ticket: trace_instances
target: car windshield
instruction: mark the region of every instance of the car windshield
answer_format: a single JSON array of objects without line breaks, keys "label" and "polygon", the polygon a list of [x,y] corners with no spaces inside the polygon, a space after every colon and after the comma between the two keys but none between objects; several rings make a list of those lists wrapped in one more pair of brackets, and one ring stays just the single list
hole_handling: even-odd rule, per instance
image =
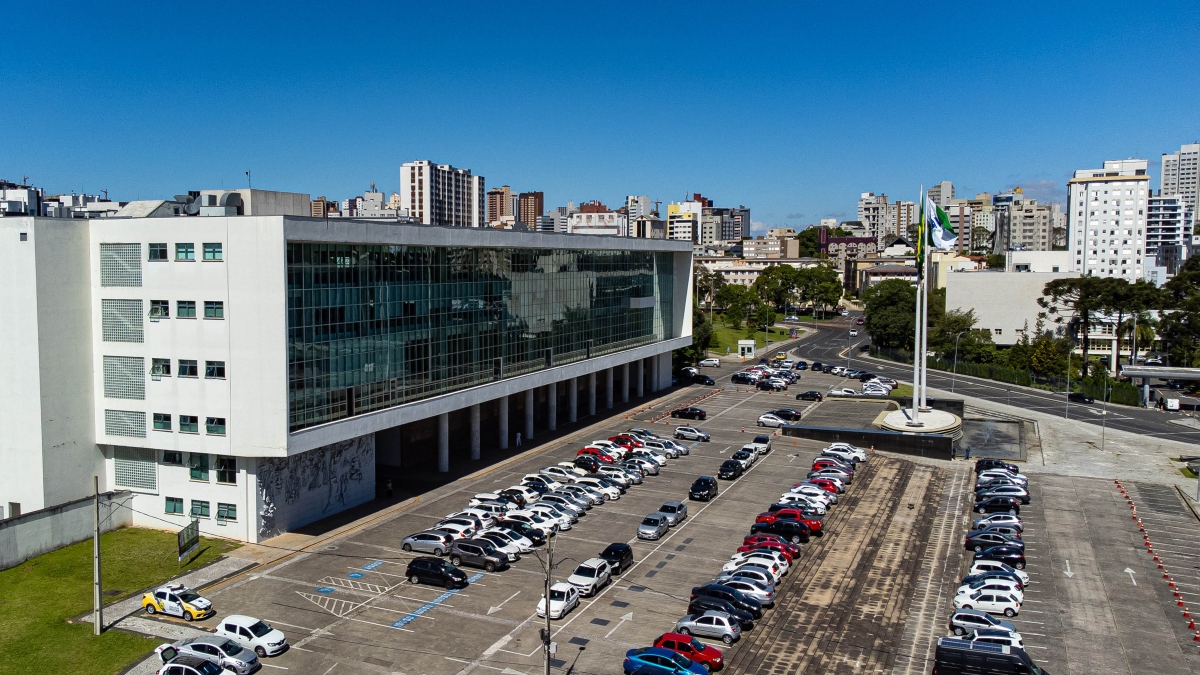
[{"label": "car windshield", "polygon": [[178,593],[180,600],[184,602],[191,603],[202,598],[201,596],[195,592],[189,589],[186,589]]},{"label": "car windshield", "polygon": [[225,671],[221,667],[210,661],[204,661],[191,666],[202,675],[223,675]]},{"label": "car windshield", "polygon": [[693,637],[688,645],[697,652],[703,652],[706,646],[695,638]]},{"label": "car windshield", "polygon": [[[495,553],[496,549],[492,539],[486,539],[480,543],[480,548],[483,550],[484,554],[489,555]],[[500,541],[504,541],[502,538]]]},{"label": "car windshield", "polygon": [[658,526],[660,523],[660,519],[656,517],[646,517],[642,522],[643,525],[654,526]]},{"label": "car windshield", "polygon": [[690,670],[693,661],[675,652],[670,652],[670,657],[677,666]]},{"label": "car windshield", "polygon": [[240,652],[242,648],[239,644],[231,640],[227,640],[218,646],[226,655],[234,655]]},{"label": "car windshield", "polygon": [[260,620],[249,627],[250,632],[256,637],[262,637],[272,631],[272,629],[268,624]]},{"label": "car windshield", "polygon": [[566,594],[564,590],[551,589],[550,595],[551,601],[561,601],[565,600]]},{"label": "car windshield", "polygon": [[733,460],[728,460],[723,463],[722,467],[725,468],[732,468],[738,465],[736,464],[738,463],[731,461]]},{"label": "car windshield", "polygon": [[579,577],[592,578],[596,576],[596,570],[592,567],[581,565],[575,570],[574,575]]},{"label": "car windshield", "polygon": [[674,505],[668,504],[664,504],[659,510],[665,513],[675,513],[678,511],[678,507]]},{"label": "car windshield", "polygon": [[769,438],[765,435],[755,436],[753,443],[760,443],[765,444],[770,442]]},{"label": "car windshield", "polygon": [[441,564],[442,570],[446,572],[453,572],[457,570],[455,566],[448,562],[443,561]]}]

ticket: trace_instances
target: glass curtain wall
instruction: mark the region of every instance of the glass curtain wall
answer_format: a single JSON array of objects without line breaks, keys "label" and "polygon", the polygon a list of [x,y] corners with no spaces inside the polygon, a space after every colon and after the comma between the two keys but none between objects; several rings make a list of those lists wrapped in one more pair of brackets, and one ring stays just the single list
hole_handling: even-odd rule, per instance
[{"label": "glass curtain wall", "polygon": [[287,251],[289,370],[289,429],[293,431],[399,405],[490,382],[672,338],[673,257],[671,253],[607,250],[577,250],[356,245],[289,242]]}]

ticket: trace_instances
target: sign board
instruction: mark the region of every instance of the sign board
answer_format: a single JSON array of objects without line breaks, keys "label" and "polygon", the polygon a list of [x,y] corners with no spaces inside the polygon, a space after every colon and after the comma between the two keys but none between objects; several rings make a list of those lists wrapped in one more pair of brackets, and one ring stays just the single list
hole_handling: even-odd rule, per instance
[{"label": "sign board", "polygon": [[1177,411],[1180,410],[1180,399],[1176,398],[1166,398],[1165,401],[1165,410],[1173,410]]},{"label": "sign board", "polygon": [[196,550],[199,544],[199,523],[197,519],[193,519],[190,524],[186,526],[177,533],[178,551],[178,560],[180,562]]}]

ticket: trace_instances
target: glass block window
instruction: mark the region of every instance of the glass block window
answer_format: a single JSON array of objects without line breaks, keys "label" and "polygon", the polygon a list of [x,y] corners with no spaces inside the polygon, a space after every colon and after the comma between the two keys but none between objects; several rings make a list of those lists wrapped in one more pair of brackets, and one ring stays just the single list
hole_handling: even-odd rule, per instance
[{"label": "glass block window", "polygon": [[166,243],[150,243],[148,246],[149,251],[148,260],[151,262],[163,262],[168,261],[168,251]]},{"label": "glass block window", "polygon": [[161,431],[172,431],[172,415],[165,413],[153,413],[153,429]]},{"label": "glass block window", "polygon": [[207,261],[219,261],[223,260],[223,248],[221,243],[203,243],[203,259]]},{"label": "glass block window", "polygon": [[225,379],[225,361],[206,361],[206,379]]},{"label": "glass block window", "polygon": [[183,498],[169,497],[165,497],[165,513],[181,515],[184,513]]},{"label": "glass block window", "polygon": [[172,465],[183,466],[183,456],[182,452],[176,451],[164,451],[163,456],[163,463],[167,465]]},{"label": "glass block window", "polygon": [[152,491],[157,489],[157,468],[154,450],[139,448],[115,447],[114,452],[114,481],[116,486]]},{"label": "glass block window", "polygon": [[206,417],[206,433],[210,435],[226,435],[226,418],[212,417]]},{"label": "glass block window", "polygon": [[178,243],[175,245],[176,251],[176,261],[195,261],[195,247],[194,243]]},{"label": "glass block window", "polygon": [[109,410],[105,409],[105,435],[118,436],[146,438],[146,413],[138,411]]},{"label": "glass block window", "polygon": [[235,504],[223,503],[218,503],[217,519],[227,521],[237,521],[237,508]]},{"label": "glass block window", "polygon": [[190,515],[194,518],[206,518],[210,517],[210,502],[202,500],[192,500],[191,505],[191,510]]},{"label": "glass block window", "polygon": [[149,316],[152,318],[170,318],[170,302],[166,300],[150,300],[150,311]]},{"label": "glass block window", "polygon": [[151,375],[162,377],[171,377],[171,360],[167,358],[152,358]]},{"label": "glass block window", "polygon": [[195,360],[180,359],[178,365],[178,377],[198,377],[198,362]]},{"label": "glass block window", "polygon": [[198,417],[190,415],[179,415],[180,431],[188,433],[198,433]]},{"label": "glass block window", "polygon": [[145,359],[141,357],[107,356],[103,356],[104,394],[106,398],[145,400]]},{"label": "glass block window", "polygon": [[196,305],[195,301],[177,301],[177,318],[196,318]]},{"label": "glass block window", "polygon": [[131,244],[123,243],[100,243],[100,261],[101,287],[138,287],[142,286],[141,261],[141,245],[136,243]]},{"label": "glass block window", "polygon": [[119,342],[144,343],[143,301],[124,299],[120,300],[110,299],[102,299],[102,339],[106,342]]},{"label": "glass block window", "polygon": [[209,455],[202,453],[190,453],[188,466],[190,470],[190,477],[192,480],[209,481]]},{"label": "glass block window", "polygon": [[218,483],[235,484],[237,475],[236,460],[234,457],[217,457],[215,461],[215,465]]},{"label": "glass block window", "polygon": [[205,301],[204,306],[204,318],[209,319],[224,319],[223,301]]}]

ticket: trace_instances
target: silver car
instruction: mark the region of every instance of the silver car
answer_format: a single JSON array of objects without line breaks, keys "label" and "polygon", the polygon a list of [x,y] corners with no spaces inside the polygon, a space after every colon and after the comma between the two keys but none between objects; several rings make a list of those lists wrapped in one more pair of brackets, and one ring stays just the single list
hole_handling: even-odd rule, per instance
[{"label": "silver car", "polygon": [[255,672],[261,668],[256,655],[253,651],[242,646],[230,639],[216,636],[195,638],[185,638],[172,644],[179,654],[196,656],[212,662],[227,670],[243,675],[248,675]]},{"label": "silver car", "polygon": [[677,450],[680,455],[690,455],[690,448],[688,445],[669,439],[665,439],[661,441],[669,447],[672,447]]},{"label": "silver car", "polygon": [[685,520],[687,516],[687,504],[677,501],[663,503],[658,512],[667,518],[669,526],[673,527]]},{"label": "silver car", "polygon": [[727,613],[714,610],[709,610],[702,614],[688,615],[678,621],[674,631],[681,634],[702,636],[720,639],[725,644],[731,644],[740,638],[741,630],[740,624]]},{"label": "silver car", "polygon": [[590,501],[586,502],[582,502],[569,493],[561,492],[555,492],[544,495],[538,503],[547,503],[560,510],[565,510],[578,516],[584,515],[586,511],[592,507]]},{"label": "silver car", "polygon": [[657,463],[638,457],[631,457],[625,461],[625,466],[631,466],[641,471],[645,475],[657,475],[661,472]]},{"label": "silver car", "polygon": [[589,500],[594,505],[599,505],[604,503],[608,500],[607,496],[591,487],[583,484],[576,483],[564,486],[560,492],[564,492],[575,495],[583,499]]},{"label": "silver car", "polygon": [[598,468],[598,473],[615,482],[626,487],[635,484],[639,484],[643,481],[640,475],[635,476],[633,473],[620,467],[605,465]]},{"label": "silver car", "polygon": [[775,580],[770,571],[765,568],[754,565],[746,565],[721,574],[717,577],[716,581],[723,584],[730,580],[740,578],[749,579],[768,587],[774,588],[775,584]]},{"label": "silver car", "polygon": [[402,540],[402,549],[407,552],[418,551],[435,555],[441,557],[449,550],[454,540],[452,536],[439,532],[426,531],[411,535]]},{"label": "silver car", "polygon": [[669,531],[669,522],[667,518],[664,514],[655,512],[646,516],[637,529],[637,538],[642,539],[657,540]]},{"label": "silver car", "polygon": [[718,582],[724,585],[736,589],[746,596],[755,599],[764,607],[770,607],[774,606],[775,589],[773,585],[767,586],[761,582],[752,580],[747,577],[734,577],[720,582]]}]

